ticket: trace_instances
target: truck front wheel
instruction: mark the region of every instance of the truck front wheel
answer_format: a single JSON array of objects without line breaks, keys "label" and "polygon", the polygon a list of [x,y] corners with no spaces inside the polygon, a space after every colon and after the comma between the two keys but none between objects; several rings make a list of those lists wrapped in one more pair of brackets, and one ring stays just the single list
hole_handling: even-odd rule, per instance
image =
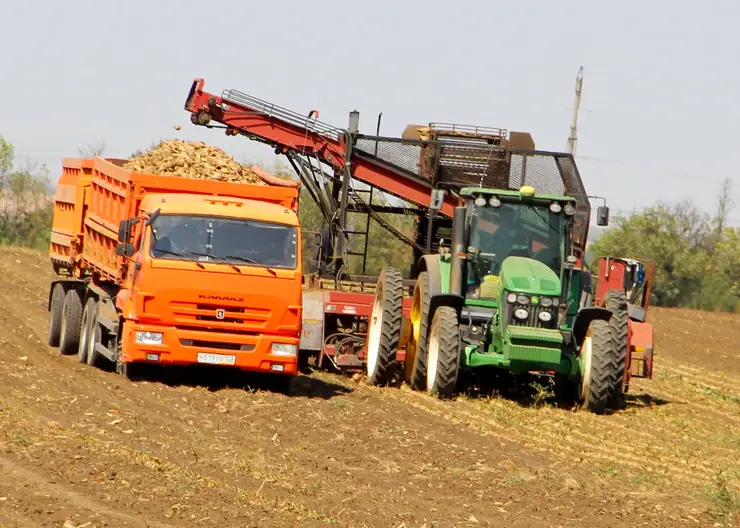
[{"label": "truck front wheel", "polygon": [[459,323],[455,309],[447,306],[441,306],[435,310],[428,339],[427,353],[426,385],[429,393],[444,398],[449,398],[454,394],[457,384],[459,369],[459,352],[460,348],[459,333]]},{"label": "truck front wheel", "polygon": [[392,378],[392,367],[396,359],[403,315],[402,311],[403,289],[402,276],[399,270],[392,268],[385,268],[381,272],[379,277],[371,315],[368,324],[368,335],[366,347],[368,381],[373,385],[388,385]]},{"label": "truck front wheel", "polygon": [[60,352],[65,355],[73,354],[77,351],[80,337],[82,313],[82,300],[77,290],[73,288],[67,291],[65,295],[62,310],[60,337]]},{"label": "truck front wheel", "polygon": [[49,323],[48,344],[53,347],[58,347],[60,343],[63,313],[63,308],[65,297],[64,287],[58,283],[53,286],[49,312]]}]

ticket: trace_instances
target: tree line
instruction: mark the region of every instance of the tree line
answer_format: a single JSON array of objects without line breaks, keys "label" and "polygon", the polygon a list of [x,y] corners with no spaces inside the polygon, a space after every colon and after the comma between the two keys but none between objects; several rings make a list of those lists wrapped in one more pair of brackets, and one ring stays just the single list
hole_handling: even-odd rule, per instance
[{"label": "tree line", "polygon": [[590,261],[599,256],[614,256],[652,260],[655,264],[655,273],[651,303],[658,306],[694,308],[698,309],[737,312],[740,308],[740,228],[728,226],[728,216],[733,207],[731,179],[723,182],[717,200],[715,214],[703,213],[689,200],[672,203],[659,202],[636,214],[614,218],[612,225],[589,249],[586,260]]}]

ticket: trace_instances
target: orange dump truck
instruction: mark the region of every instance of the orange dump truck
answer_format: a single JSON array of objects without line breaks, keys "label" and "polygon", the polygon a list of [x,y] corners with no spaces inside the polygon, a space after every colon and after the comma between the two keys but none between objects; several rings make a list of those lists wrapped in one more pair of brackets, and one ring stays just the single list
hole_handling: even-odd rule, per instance
[{"label": "orange dump truck", "polygon": [[287,385],[296,373],[297,350],[301,328],[301,233],[297,216],[298,192],[296,188],[200,180],[131,172],[122,168],[125,160],[96,158],[92,159],[65,159],[56,191],[50,249],[50,257],[58,278],[51,283],[48,306],[50,314],[49,344],[91,365],[107,360],[116,364],[116,371],[130,377],[147,364],[215,364],[275,374],[275,382]]}]

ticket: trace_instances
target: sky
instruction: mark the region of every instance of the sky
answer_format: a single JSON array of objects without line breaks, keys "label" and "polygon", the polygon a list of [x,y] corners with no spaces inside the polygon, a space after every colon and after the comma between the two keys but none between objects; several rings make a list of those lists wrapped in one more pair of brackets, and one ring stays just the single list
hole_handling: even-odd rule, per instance
[{"label": "sky", "polygon": [[606,197],[613,215],[643,208],[659,201],[693,200],[704,212],[712,213],[722,179],[733,179],[732,225],[740,225],[740,173],[734,157],[740,119],[740,72],[738,65],[740,4],[737,0],[620,2],[459,0],[452,2],[406,0],[361,2],[283,0],[279,2],[249,1],[130,0],[123,2],[36,0],[0,0],[0,46],[2,50],[0,135],[15,146],[18,164],[45,162],[56,180],[64,157],[78,157],[78,148],[105,142],[105,156],[125,157],[166,137],[199,140],[219,146],[235,157],[273,166],[276,158],[269,148],[247,140],[192,125],[183,106],[193,78],[205,78],[205,90],[218,93],[230,87],[302,113],[318,108],[322,121],[346,128],[350,110],[360,110],[360,132],[374,133],[378,112],[383,112],[381,135],[400,136],[406,125],[435,121],[492,126],[532,133],[538,150],[566,150],[578,68],[584,66],[582,101],[578,125],[577,164],[589,194]]}]

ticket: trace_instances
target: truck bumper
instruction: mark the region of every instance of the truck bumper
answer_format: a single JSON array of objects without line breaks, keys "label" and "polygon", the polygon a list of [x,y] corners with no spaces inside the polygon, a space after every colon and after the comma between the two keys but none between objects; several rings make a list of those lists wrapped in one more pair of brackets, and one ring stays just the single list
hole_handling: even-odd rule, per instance
[{"label": "truck bumper", "polygon": [[[297,374],[297,357],[277,354],[273,354],[273,344],[293,345],[298,348],[299,339],[281,335],[262,334],[252,335],[223,333],[148,324],[141,324],[127,321],[122,342],[122,359],[124,363],[143,362],[173,365],[212,364],[231,367],[249,371],[261,371],[293,375]],[[136,335],[140,332],[162,335],[161,344],[154,344],[137,342]]]}]

